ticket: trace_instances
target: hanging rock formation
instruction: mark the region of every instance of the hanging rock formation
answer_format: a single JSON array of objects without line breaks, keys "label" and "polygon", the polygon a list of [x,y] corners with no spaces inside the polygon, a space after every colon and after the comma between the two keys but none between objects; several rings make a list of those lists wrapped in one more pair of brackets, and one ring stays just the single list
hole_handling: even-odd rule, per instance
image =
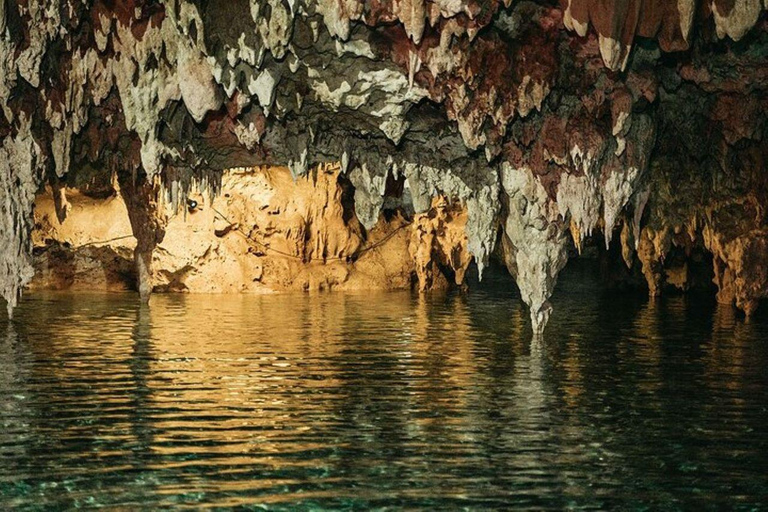
[{"label": "hanging rock formation", "polygon": [[[500,251],[528,304],[535,332],[542,332],[550,313],[549,299],[572,242],[577,249],[600,232],[606,245],[620,242],[630,263],[636,249],[653,294],[663,286],[664,255],[688,233],[691,245],[712,255],[719,297],[750,313],[768,292],[765,270],[768,143],[768,22],[764,0],[624,0],[618,1],[402,0],[367,2],[360,0],[236,0],[225,2],[142,0],[4,0],[0,6],[0,290],[11,312],[20,292],[33,276],[32,241],[35,194],[47,188],[53,192],[56,221],[63,228],[73,213],[66,189],[88,196],[116,181],[135,237],[135,270],[144,299],[162,274],[166,289],[188,286],[181,270],[162,263],[162,248],[191,195],[199,193],[214,205],[225,187],[226,169],[285,166],[297,184],[276,186],[266,209],[276,201],[306,222],[273,240],[305,265],[335,257],[327,269],[359,256],[359,248],[391,233],[393,222],[414,223],[407,235],[415,237],[386,272],[410,276],[402,269],[413,264],[423,288],[439,266],[461,281],[471,256],[481,273],[495,251]],[[240,218],[236,223],[261,242],[291,221],[245,226]],[[347,283],[349,278],[296,279],[292,269],[290,283]],[[298,197],[310,190],[327,196],[302,206]],[[255,265],[244,270],[268,280],[269,268]],[[344,230],[330,232],[325,223],[343,222]],[[331,174],[317,164],[342,162]]]},{"label": "hanging rock formation", "polygon": [[431,207],[428,211],[416,216],[409,249],[416,266],[416,272],[419,283],[419,289],[423,291],[442,286],[437,282],[444,274],[440,270],[441,266],[450,270],[454,275],[454,284],[461,285],[464,281],[464,277],[471,261],[468,249],[466,230],[467,218],[466,209],[459,204],[452,204],[444,197],[440,196],[433,199]]}]

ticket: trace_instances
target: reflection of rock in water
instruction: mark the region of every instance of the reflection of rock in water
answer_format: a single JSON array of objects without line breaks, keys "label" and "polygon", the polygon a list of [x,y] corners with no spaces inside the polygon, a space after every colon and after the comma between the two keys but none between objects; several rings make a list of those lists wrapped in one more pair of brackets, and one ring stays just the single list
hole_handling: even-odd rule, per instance
[{"label": "reflection of rock in water", "polygon": [[[649,488],[665,502],[705,501],[728,484],[752,501],[755,492],[743,478],[759,478],[763,453],[752,449],[765,441],[764,375],[766,322],[760,315],[747,325],[709,298],[700,303],[687,296],[649,302],[604,295],[593,279],[595,266],[580,274],[565,269],[552,303],[565,317],[554,316],[544,339],[531,340],[527,308],[517,300],[509,314],[509,276],[490,289],[414,295],[408,292],[197,296],[162,293],[144,308],[130,294],[30,294],[21,305],[11,330],[0,319],[0,384],[27,397],[17,404],[3,394],[0,404],[13,403],[14,409],[0,408],[0,444],[11,463],[0,467],[0,478],[18,482],[16,467],[44,468],[31,475],[18,470],[24,483],[3,489],[26,503],[44,498],[51,508],[74,508],[74,501],[93,496],[105,507],[140,501],[154,508],[208,504],[224,507],[295,504],[328,508],[389,506],[495,508],[616,508],[648,499]],[[51,484],[64,481],[72,491],[64,492]]]},{"label": "reflection of rock in water", "polygon": [[[740,380],[748,377],[744,373],[749,366],[748,362],[754,351],[760,348],[753,346],[753,341],[759,334],[759,328],[754,321],[741,321],[738,312],[728,305],[718,303],[713,313],[713,319],[711,339],[707,347],[705,360],[708,384],[714,389],[721,384],[721,380],[726,375],[730,377],[735,376]],[[727,386],[733,386],[735,382],[728,382]]]},{"label": "reflection of rock in water", "polygon": [[[27,404],[34,399],[33,392],[27,385],[26,365],[25,361],[29,356],[25,353],[25,348],[16,330],[16,322],[8,321],[0,337],[0,399],[0,418],[2,418],[2,428],[7,432],[22,434],[30,429],[30,422],[35,419]],[[24,456],[26,452],[26,445],[18,443],[3,443],[3,457],[9,460]]]},{"label": "reflection of rock in water", "polygon": [[527,433],[524,439],[520,440],[522,450],[521,457],[521,464],[527,467],[546,467],[550,461],[541,459],[540,451],[536,449],[527,449],[526,446],[535,447],[545,446],[555,442],[549,414],[551,397],[545,388],[546,382],[545,368],[546,360],[545,342],[542,338],[537,336],[531,340],[528,354],[518,354],[515,367],[517,385],[514,394],[518,401],[516,408],[518,415],[514,420],[522,431]]},{"label": "reflection of rock in water", "polygon": [[136,470],[141,471],[146,470],[146,460],[151,457],[151,448],[154,442],[154,428],[152,416],[153,406],[153,391],[149,381],[152,369],[150,362],[153,357],[151,312],[148,304],[142,303],[136,309],[136,315],[131,335],[133,345],[129,364],[133,387],[130,411],[131,419],[131,433],[135,437],[136,447],[133,454],[137,462]]}]

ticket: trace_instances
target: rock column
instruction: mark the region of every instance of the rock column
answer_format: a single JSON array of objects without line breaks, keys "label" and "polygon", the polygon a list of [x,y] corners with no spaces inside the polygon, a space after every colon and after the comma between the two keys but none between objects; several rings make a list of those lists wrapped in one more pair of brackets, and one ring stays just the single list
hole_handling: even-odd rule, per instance
[{"label": "rock column", "polygon": [[134,251],[134,258],[137,276],[137,286],[142,302],[148,302],[152,289],[152,260],[154,248],[164,239],[167,220],[159,204],[160,188],[158,183],[149,181],[145,175],[136,173],[119,173],[118,177],[121,193],[125,200],[134,237],[136,238],[136,247]]}]

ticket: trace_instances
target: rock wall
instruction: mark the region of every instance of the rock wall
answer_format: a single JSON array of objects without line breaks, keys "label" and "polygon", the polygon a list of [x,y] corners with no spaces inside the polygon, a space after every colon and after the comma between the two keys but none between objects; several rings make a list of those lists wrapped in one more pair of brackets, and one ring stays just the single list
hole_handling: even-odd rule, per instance
[{"label": "rock wall", "polygon": [[[467,247],[465,206],[438,198],[426,212],[412,217],[402,210],[380,216],[370,230],[365,230],[354,213],[353,192],[337,165],[323,165],[294,180],[288,168],[274,167],[244,168],[223,171],[217,195],[210,196],[206,189],[190,191],[188,201],[180,211],[167,202],[161,207],[164,236],[152,251],[150,288],[157,292],[228,293],[269,293],[278,291],[379,290],[419,288],[424,291],[445,288],[451,282],[461,286],[471,259]],[[86,193],[70,188],[64,193],[68,209],[67,219],[60,222],[50,186],[36,197],[35,228],[32,234],[36,274],[29,287],[40,289],[101,290],[135,290],[140,285],[133,259],[138,245],[129,216],[129,208],[117,180],[112,190]]]},{"label": "rock wall", "polygon": [[[690,247],[711,253],[720,297],[751,313],[766,292],[764,206],[767,196],[768,19],[764,0],[626,0],[618,1],[380,0],[236,0],[225,2],[142,0],[5,0],[0,5],[0,290],[11,312],[20,291],[32,278],[34,194],[47,185],[53,191],[55,215],[63,227],[72,213],[60,191],[73,188],[86,195],[112,179],[120,189],[136,245],[132,251],[138,290],[145,299],[161,278],[168,289],[198,288],[186,249],[173,257],[188,262],[180,269],[162,262],[175,219],[196,191],[215,204],[232,177],[223,170],[268,165],[288,168],[296,186],[277,185],[275,195],[308,193],[304,179],[323,181],[328,173],[316,166],[338,161],[342,189],[317,184],[311,193],[326,194],[311,205],[283,196],[287,227],[293,214],[312,219],[308,226],[292,226],[269,242],[299,260],[262,273],[261,280],[289,276],[282,287],[315,288],[349,286],[356,280],[328,259],[364,259],[359,247],[392,228],[381,224],[380,212],[399,212],[417,227],[421,253],[411,247],[386,271],[398,274],[413,261],[421,287],[436,286],[435,269],[460,282],[471,256],[481,272],[495,250],[500,250],[530,308],[535,332],[542,332],[550,312],[548,301],[572,241],[577,249],[600,232],[606,245],[621,243],[630,262],[636,249],[653,294],[662,287],[665,254],[689,232]],[[310,265],[324,259],[323,273],[297,277]],[[345,229],[322,231],[340,220]]]}]

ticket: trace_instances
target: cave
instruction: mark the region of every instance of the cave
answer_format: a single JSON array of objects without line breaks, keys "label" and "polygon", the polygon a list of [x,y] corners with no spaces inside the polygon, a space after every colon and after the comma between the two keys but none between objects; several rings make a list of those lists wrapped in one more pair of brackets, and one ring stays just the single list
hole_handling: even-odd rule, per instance
[{"label": "cave", "polygon": [[[26,336],[57,337],[33,330],[35,307],[56,326],[79,306],[111,325],[106,309],[117,300],[116,316],[131,310],[132,338],[142,340],[171,313],[188,308],[203,317],[219,303],[270,325],[271,317],[305,312],[311,326],[305,340],[290,326],[276,326],[269,337],[310,341],[343,332],[352,337],[397,309],[399,331],[382,333],[381,338],[429,339],[453,313],[453,335],[463,339],[522,339],[486,350],[467,348],[462,357],[529,357],[522,367],[500,363],[492,372],[527,371],[530,378],[517,393],[544,404],[550,391],[537,387],[552,351],[577,366],[583,364],[574,340],[610,338],[611,351],[629,338],[677,340],[679,326],[708,330],[694,339],[729,340],[741,358],[744,338],[764,346],[768,277],[768,0],[235,0],[0,0],[0,296],[8,308],[4,324],[10,347]],[[628,346],[615,358],[646,357],[660,383],[664,348]],[[562,400],[573,405],[595,390],[581,374]],[[404,363],[370,347],[361,351],[396,374]],[[344,421],[357,422],[370,397],[356,396],[346,406]],[[367,501],[363,506],[430,507],[430,501]],[[567,488],[553,502],[526,502],[531,508],[566,507]],[[611,496],[596,507],[650,505]],[[354,380],[354,369],[334,367],[337,381]],[[420,354],[436,367],[449,363],[437,354]],[[228,327],[220,326],[210,343],[223,343]],[[479,499],[468,507],[493,508],[500,503]],[[764,505],[746,490],[744,507]],[[137,360],[155,360],[149,347]],[[668,494],[649,506],[670,503]],[[315,501],[292,501],[311,509]],[[613,326],[613,338],[598,325]],[[344,318],[323,316],[333,309]]]}]

